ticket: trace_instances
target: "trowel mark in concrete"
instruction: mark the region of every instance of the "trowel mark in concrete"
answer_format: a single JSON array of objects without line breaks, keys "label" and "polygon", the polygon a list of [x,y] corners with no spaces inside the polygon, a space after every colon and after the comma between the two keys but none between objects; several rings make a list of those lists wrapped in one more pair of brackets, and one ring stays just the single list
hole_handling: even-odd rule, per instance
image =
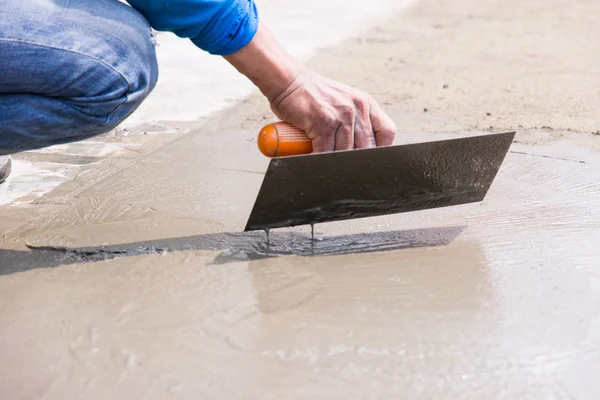
[{"label": "trowel mark in concrete", "polygon": [[0,250],[0,257],[3,261],[0,271],[1,275],[37,268],[46,268],[84,262],[94,262],[150,254],[162,254],[185,251],[220,251],[211,264],[220,264],[285,256],[300,256],[304,257],[337,255],[389,251],[413,248],[444,246],[455,240],[464,230],[465,226],[453,226],[424,229],[347,235],[327,237],[317,241],[300,234],[279,232],[271,233],[269,242],[265,244],[262,234],[220,233],[97,247],[73,248],[57,246],[39,246],[29,245],[32,251]]}]

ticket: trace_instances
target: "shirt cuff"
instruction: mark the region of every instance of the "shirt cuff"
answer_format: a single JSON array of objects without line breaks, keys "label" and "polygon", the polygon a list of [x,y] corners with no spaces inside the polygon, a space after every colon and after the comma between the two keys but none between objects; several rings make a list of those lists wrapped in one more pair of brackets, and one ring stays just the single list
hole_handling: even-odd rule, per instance
[{"label": "shirt cuff", "polygon": [[223,11],[216,15],[206,28],[196,37],[191,39],[196,46],[214,55],[226,56],[236,52],[247,45],[254,37],[258,28],[258,12],[254,0],[235,0],[227,7]]}]

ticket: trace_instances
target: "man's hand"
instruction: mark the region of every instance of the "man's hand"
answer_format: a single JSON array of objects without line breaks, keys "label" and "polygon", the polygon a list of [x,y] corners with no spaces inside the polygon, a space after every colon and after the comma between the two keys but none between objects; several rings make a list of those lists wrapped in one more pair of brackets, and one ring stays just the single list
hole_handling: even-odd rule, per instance
[{"label": "man's hand", "polygon": [[305,131],[313,141],[313,151],[322,152],[391,145],[397,132],[396,126],[373,99],[366,93],[321,76],[299,65],[279,44],[270,32],[261,24],[253,40],[245,47],[233,54],[225,57],[229,62],[252,81],[268,99],[275,114],[281,119]]},{"label": "man's hand", "polygon": [[305,131],[313,141],[313,151],[318,152],[325,152],[337,150],[349,150],[355,148],[365,148],[391,145],[397,132],[396,126],[373,99],[366,93],[330,79],[325,78],[309,70],[302,70],[295,79],[286,89],[271,100],[271,107],[274,113],[281,119]]}]

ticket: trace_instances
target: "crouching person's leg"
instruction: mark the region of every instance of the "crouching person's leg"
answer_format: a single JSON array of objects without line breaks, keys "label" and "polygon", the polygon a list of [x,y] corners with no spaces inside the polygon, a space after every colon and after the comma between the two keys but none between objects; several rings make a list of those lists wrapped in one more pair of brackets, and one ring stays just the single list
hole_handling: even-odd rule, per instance
[{"label": "crouching person's leg", "polygon": [[115,0],[100,0],[77,2],[69,0],[39,0],[34,2],[17,0],[0,0],[0,165],[5,155],[89,138],[110,131],[125,119],[144,101],[155,85],[159,73],[149,24],[137,11]]}]

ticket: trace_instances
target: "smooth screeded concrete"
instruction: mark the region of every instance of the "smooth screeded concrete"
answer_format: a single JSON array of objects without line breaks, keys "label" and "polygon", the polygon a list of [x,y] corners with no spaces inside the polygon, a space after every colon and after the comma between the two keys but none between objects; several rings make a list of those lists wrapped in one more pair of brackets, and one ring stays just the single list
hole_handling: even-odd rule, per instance
[{"label": "smooth screeded concrete", "polygon": [[589,1],[424,1],[379,28],[311,60],[311,65],[375,93],[403,130],[396,143],[478,134],[493,124],[498,130],[519,129],[518,137],[484,203],[317,226],[317,241],[311,242],[309,227],[273,231],[269,246],[263,234],[240,235],[261,183],[267,160],[258,152],[254,139],[269,110],[258,95],[149,155],[124,164],[112,163],[77,177],[32,204],[0,209],[5,237],[0,241],[0,392],[5,398],[290,399],[597,399],[600,394],[600,228],[600,198],[598,138],[592,134],[598,102],[597,48],[599,4]]}]

